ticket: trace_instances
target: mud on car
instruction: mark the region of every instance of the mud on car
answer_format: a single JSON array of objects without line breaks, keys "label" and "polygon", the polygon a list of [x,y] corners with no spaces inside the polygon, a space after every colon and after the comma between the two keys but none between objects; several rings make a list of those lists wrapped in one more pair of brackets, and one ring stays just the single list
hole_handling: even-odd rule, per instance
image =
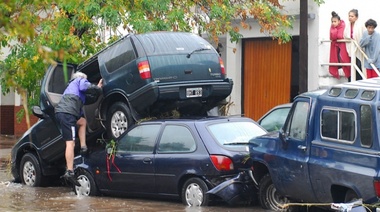
[{"label": "mud on car", "polygon": [[203,115],[210,109],[226,98],[232,91],[233,81],[227,78],[222,59],[210,43],[198,36],[191,33],[177,32],[153,32],[145,34],[129,34],[99,52],[80,65],[56,63],[47,69],[41,86],[40,105],[33,108],[33,113],[41,119],[27,131],[13,147],[11,157],[12,174],[16,180],[32,186],[39,186],[46,182],[44,177],[61,175],[65,168],[64,152],[65,148],[65,143],[62,139],[61,133],[54,116],[54,108],[58,103],[67,84],[67,78],[77,71],[87,74],[89,82],[96,83],[103,77],[103,94],[95,103],[83,106],[84,115],[87,120],[87,144],[91,147],[103,135],[109,138],[117,138],[140,118],[156,116],[167,111],[177,110],[182,116]]}]

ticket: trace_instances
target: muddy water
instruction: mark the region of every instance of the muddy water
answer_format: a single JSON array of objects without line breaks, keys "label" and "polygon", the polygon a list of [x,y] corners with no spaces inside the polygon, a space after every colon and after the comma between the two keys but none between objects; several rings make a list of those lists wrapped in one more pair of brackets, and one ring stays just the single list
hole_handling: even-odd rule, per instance
[{"label": "muddy water", "polygon": [[258,206],[246,206],[230,207],[226,205],[222,205],[206,207],[185,207],[180,201],[160,200],[136,198],[103,197],[91,197],[77,196],[71,188],[63,186],[47,187],[41,187],[35,188],[16,183],[11,182],[13,178],[10,173],[10,169],[8,163],[10,156],[10,149],[0,145],[0,160],[1,164],[0,169],[0,211],[168,211],[201,212],[210,212],[231,211],[235,212],[256,211],[264,211]]}]

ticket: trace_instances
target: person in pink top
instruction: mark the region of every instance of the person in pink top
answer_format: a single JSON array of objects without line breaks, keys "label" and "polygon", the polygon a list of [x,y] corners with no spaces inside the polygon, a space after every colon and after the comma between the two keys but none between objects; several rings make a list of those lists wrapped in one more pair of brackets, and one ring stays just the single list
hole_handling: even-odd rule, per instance
[{"label": "person in pink top", "polygon": [[[346,48],[346,43],[344,42],[338,42],[337,40],[345,39],[344,38],[345,23],[344,21],[340,19],[339,15],[335,12],[333,10],[332,14],[330,32],[330,38],[331,42],[330,51],[330,63],[350,63],[351,61]],[[339,70],[339,66],[334,65],[330,65],[332,66],[329,66],[329,73],[334,77],[338,79],[340,79]],[[345,77],[349,78],[351,75],[351,70],[350,66],[342,66],[342,67]]]}]

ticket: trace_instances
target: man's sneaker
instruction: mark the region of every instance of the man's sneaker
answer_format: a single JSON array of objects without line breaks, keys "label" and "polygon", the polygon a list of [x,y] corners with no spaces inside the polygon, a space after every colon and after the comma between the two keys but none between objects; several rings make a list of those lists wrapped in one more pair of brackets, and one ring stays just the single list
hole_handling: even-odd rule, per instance
[{"label": "man's sneaker", "polygon": [[76,179],[74,172],[70,170],[67,170],[63,176],[62,176],[63,178],[71,183],[76,186],[81,186],[81,185]]},{"label": "man's sneaker", "polygon": [[80,151],[80,155],[83,157],[88,155],[88,148],[86,147],[81,147]]}]

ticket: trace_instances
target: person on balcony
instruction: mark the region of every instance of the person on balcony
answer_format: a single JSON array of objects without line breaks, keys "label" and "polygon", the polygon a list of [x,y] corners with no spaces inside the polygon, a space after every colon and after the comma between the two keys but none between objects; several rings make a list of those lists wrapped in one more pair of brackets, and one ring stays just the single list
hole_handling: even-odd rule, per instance
[{"label": "person on balcony", "polygon": [[360,45],[362,49],[363,47],[365,52],[368,57],[368,59],[364,61],[364,65],[366,69],[367,74],[367,78],[379,77],[371,65],[372,64],[378,69],[380,69],[380,33],[376,32],[375,29],[377,27],[377,23],[374,19],[370,19],[365,22],[366,31],[364,31],[362,39],[360,41]]},{"label": "person on balcony", "polygon": [[[360,71],[364,72],[363,74],[365,74],[364,70],[365,70],[364,65],[364,57],[358,47],[354,42],[356,42],[359,46],[359,43],[362,37],[363,33],[366,29],[363,22],[362,22],[357,18],[359,18],[359,14],[357,9],[353,9],[349,11],[348,16],[349,24],[345,27],[344,36],[345,39],[351,39],[351,42],[347,42],[346,45],[347,51],[350,57],[356,56],[356,64]],[[356,73],[356,80],[360,80],[363,78],[362,77],[357,70]],[[351,81],[351,77],[347,80]],[[351,51],[351,47],[353,48]]]},{"label": "person on balcony", "polygon": [[[344,39],[344,35],[345,23],[339,16],[336,12],[333,11],[332,14],[330,32],[330,38],[331,42],[330,51],[330,63],[350,63],[351,61],[346,48],[346,43],[344,42],[338,42],[338,40]],[[338,79],[340,79],[339,70],[339,66],[335,65],[330,65],[329,68],[329,73],[334,77]],[[342,67],[345,77],[349,78],[351,74],[351,70],[350,66],[342,66]]]}]

